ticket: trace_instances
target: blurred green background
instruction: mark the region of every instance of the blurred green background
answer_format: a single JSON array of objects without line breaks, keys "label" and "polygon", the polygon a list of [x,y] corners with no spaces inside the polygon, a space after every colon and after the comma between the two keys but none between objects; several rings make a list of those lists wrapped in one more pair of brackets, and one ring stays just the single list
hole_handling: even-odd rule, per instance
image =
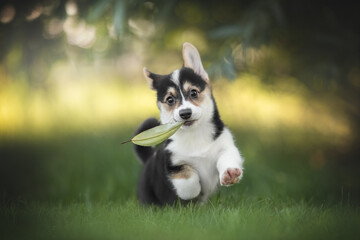
[{"label": "blurred green background", "polygon": [[[217,215],[223,207],[254,209],[246,203],[265,201],[269,210],[282,209],[295,203],[304,204],[298,209],[306,211],[308,206],[349,206],[343,218],[359,220],[360,180],[359,174],[360,78],[360,24],[359,7],[351,2],[327,1],[248,1],[196,1],[88,0],[67,1],[57,0],[30,1],[2,0],[0,6],[0,200],[5,222],[21,223],[16,213],[43,221],[40,212],[50,212],[50,220],[69,215],[59,206],[70,206],[70,212],[82,209],[92,216],[91,205],[106,206],[111,203],[122,209],[142,209],[136,202],[136,186],[141,166],[135,157],[130,144],[120,145],[122,141],[129,139],[138,125],[147,117],[158,116],[155,95],[148,87],[142,75],[144,65],[155,73],[167,74],[182,66],[181,48],[182,42],[190,42],[198,48],[213,85],[214,94],[223,120],[233,132],[238,146],[245,160],[245,175],[241,183],[231,188],[223,188],[210,201]],[[172,224],[166,219],[177,216],[177,210],[168,209],[160,216],[137,212],[139,218],[162,219],[161,224]],[[124,238],[139,230],[134,227],[125,230]],[[77,223],[82,222],[82,213],[73,217]],[[258,213],[260,218],[252,217],[255,225],[263,215]],[[132,213],[120,212],[128,218]],[[132,215],[135,226],[138,219]],[[102,213],[105,222],[108,214]],[[321,207],[318,214],[325,214]],[[109,218],[117,219],[116,213]],[[19,210],[29,205],[26,211]],[[281,224],[275,229],[282,230]],[[273,238],[281,236],[274,233]]]}]

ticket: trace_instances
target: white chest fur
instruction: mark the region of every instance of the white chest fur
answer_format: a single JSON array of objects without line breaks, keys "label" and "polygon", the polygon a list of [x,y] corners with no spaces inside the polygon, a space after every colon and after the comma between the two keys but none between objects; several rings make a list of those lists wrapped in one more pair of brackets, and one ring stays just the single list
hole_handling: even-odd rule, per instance
[{"label": "white chest fur", "polygon": [[191,131],[187,131],[190,129],[181,129],[170,139],[174,140],[166,147],[171,153],[171,160],[174,165],[180,165],[185,164],[189,165],[196,170],[200,178],[201,190],[201,200],[205,200],[216,190],[219,183],[219,169],[219,163],[218,161],[226,150],[230,147],[234,147],[233,139],[229,130],[225,129],[219,137],[215,140],[213,140],[213,134],[208,131],[202,131],[205,129],[210,130],[207,126],[202,125],[202,128],[195,129]]}]

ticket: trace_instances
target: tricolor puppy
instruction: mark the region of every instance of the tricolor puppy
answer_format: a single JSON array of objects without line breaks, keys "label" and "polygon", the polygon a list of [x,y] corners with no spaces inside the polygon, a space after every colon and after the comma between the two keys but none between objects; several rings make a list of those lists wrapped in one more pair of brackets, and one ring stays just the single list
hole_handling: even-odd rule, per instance
[{"label": "tricolor puppy", "polygon": [[[138,195],[141,203],[161,205],[174,203],[180,199],[183,203],[190,200],[204,202],[214,193],[219,185],[229,186],[239,181],[242,176],[243,160],[233,140],[231,133],[224,125],[220,117],[215,101],[213,97],[208,75],[204,69],[197,49],[189,43],[184,43],[182,52],[184,64],[182,68],[175,71],[168,75],[160,75],[152,73],[144,67],[144,74],[151,88],[157,92],[157,105],[160,110],[160,119],[162,124],[183,121],[185,122],[178,131],[158,148],[135,146],[135,150],[143,165],[142,173],[139,183]],[[136,134],[160,124],[155,118],[148,118],[138,129]]]}]

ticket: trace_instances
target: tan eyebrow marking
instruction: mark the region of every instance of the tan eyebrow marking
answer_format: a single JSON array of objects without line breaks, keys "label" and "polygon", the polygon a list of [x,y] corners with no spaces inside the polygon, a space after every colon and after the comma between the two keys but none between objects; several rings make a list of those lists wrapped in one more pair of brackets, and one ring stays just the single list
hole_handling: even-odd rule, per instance
[{"label": "tan eyebrow marking", "polygon": [[177,98],[177,93],[175,88],[173,87],[169,87],[167,91],[167,93],[164,98],[162,102],[159,104],[163,104],[164,107],[166,111],[169,111],[167,112],[172,113],[174,110],[175,109],[179,106],[179,102],[180,101],[176,100],[175,105],[171,106],[170,106],[166,103],[166,99],[170,96],[174,96],[172,97]]},{"label": "tan eyebrow marking", "polygon": [[190,100],[195,106],[199,106],[203,103],[204,99],[208,96],[211,96],[211,92],[210,87],[209,85],[206,85],[205,89],[202,90],[204,91],[200,91],[200,89],[189,82],[187,81],[183,84],[183,88],[185,92],[189,93],[191,91],[189,90],[196,89],[194,90],[198,91],[198,97],[195,99],[193,99],[189,98],[189,102]]},{"label": "tan eyebrow marking", "polygon": [[174,87],[169,87],[167,93],[164,98],[163,101],[164,103],[169,96],[174,96],[176,99],[177,95],[176,90]]},{"label": "tan eyebrow marking", "polygon": [[183,87],[186,93],[187,92],[191,90],[189,89],[194,89],[200,93],[200,89],[197,89],[199,88],[193,85],[187,81],[186,81],[183,86]]}]

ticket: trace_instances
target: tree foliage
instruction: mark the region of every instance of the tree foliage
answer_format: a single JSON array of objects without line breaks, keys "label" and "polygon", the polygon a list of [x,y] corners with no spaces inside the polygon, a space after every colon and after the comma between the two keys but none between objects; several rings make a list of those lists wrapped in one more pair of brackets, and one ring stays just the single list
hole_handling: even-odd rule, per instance
[{"label": "tree foliage", "polygon": [[[360,22],[357,6],[351,3],[335,1],[309,1],[261,0],[227,1],[155,0],[151,1],[135,0],[37,0],[33,1],[5,0],[0,3],[1,18],[0,31],[0,57],[8,71],[15,73],[25,69],[30,81],[42,81],[46,76],[46,69],[56,59],[65,58],[73,52],[86,56],[93,56],[95,44],[90,46],[80,42],[73,41],[64,28],[65,24],[75,27],[86,24],[96,29],[96,36],[106,40],[108,47],[101,53],[102,57],[111,57],[128,50],[128,42],[135,38],[146,38],[160,48],[164,45],[166,34],[187,29],[193,29],[202,33],[213,50],[203,56],[214,63],[208,70],[213,73],[220,72],[229,78],[233,78],[237,71],[247,71],[247,64],[235,64],[233,57],[234,48],[240,44],[245,49],[249,47],[259,48],[264,45],[270,45],[279,51],[286,52],[291,69],[287,74],[299,76],[306,83],[322,80],[326,84],[334,80],[343,85],[351,85],[352,79],[347,76],[351,73],[357,77],[359,64]],[[140,33],[132,23],[140,20],[154,24],[155,29],[152,34]],[[270,66],[265,74],[273,74]],[[69,24],[69,17],[74,21]]]}]

